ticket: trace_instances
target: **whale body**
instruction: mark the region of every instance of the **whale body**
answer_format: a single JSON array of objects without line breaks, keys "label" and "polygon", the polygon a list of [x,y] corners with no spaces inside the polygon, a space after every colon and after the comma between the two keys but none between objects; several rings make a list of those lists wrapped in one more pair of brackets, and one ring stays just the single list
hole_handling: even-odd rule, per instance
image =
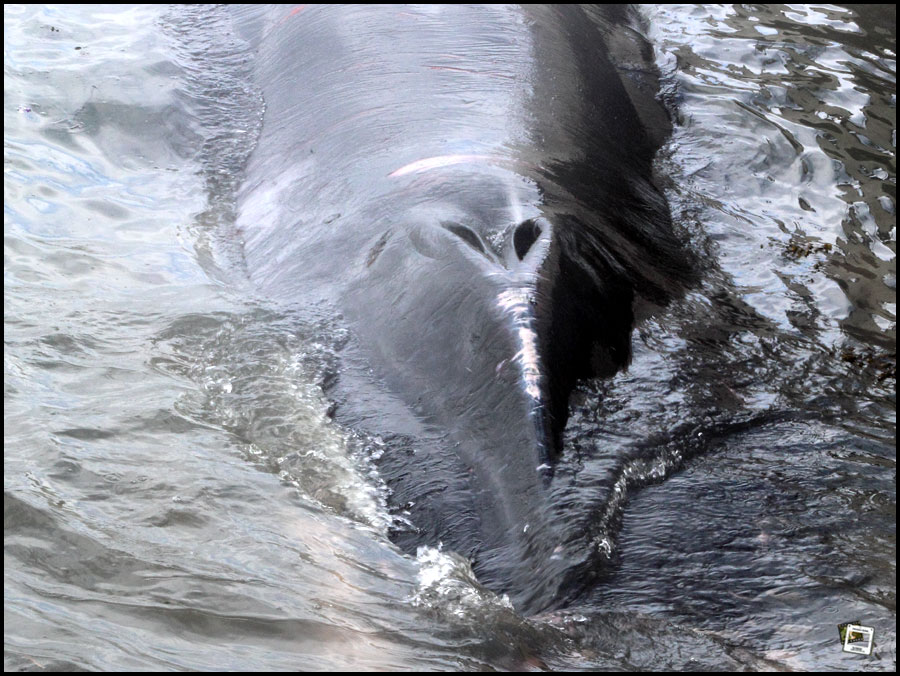
[{"label": "whale body", "polygon": [[234,10],[235,31],[254,46],[253,79],[265,102],[262,129],[238,196],[238,218],[248,273],[261,292],[272,301],[336,313],[350,330],[341,376],[333,391],[338,417],[355,426],[413,441],[385,453],[380,469],[407,524],[394,535],[403,548],[440,544],[471,558],[478,578],[528,612],[557,604],[591,560],[590,551],[565,556],[549,496],[554,462],[561,450],[570,394],[578,378],[607,377],[628,365],[635,314],[670,301],[691,282],[694,266],[673,230],[667,202],[654,181],[653,157],[668,130],[668,117],[654,98],[656,82],[649,51],[626,9],[571,6],[364,6],[252,7]]}]

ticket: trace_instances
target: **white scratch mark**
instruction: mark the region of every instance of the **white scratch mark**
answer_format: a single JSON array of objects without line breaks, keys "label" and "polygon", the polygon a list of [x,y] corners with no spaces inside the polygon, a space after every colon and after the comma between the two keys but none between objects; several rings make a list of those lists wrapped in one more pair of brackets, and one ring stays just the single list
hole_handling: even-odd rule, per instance
[{"label": "white scratch mark", "polygon": [[518,364],[522,373],[523,385],[525,391],[538,407],[541,403],[541,373],[536,331],[533,326],[533,315],[531,311],[531,304],[533,292],[527,288],[518,287],[506,290],[500,293],[498,297],[498,304],[502,310],[511,316],[516,330],[520,348],[518,352],[511,359]]}]

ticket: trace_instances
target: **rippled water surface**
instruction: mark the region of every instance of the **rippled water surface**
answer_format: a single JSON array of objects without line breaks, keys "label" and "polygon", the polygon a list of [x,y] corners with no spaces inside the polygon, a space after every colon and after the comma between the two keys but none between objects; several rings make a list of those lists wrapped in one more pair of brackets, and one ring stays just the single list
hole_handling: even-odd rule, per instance
[{"label": "rippled water surface", "polygon": [[[287,314],[271,307],[233,273],[241,248],[229,236],[240,169],[261,124],[262,103],[246,77],[248,48],[222,28],[228,18],[209,8],[49,7],[5,7],[4,521],[5,665],[8,669],[853,669],[892,670],[895,666],[895,251],[895,9],[882,7],[666,7],[644,9],[676,129],[658,161],[677,223],[707,266],[702,284],[668,310],[643,322],[633,334],[633,366],[608,381],[584,383],[574,395],[565,452],[553,483],[559,504],[582,516],[606,562],[573,606],[525,618],[504,599],[482,588],[461,556],[429,547],[405,556],[387,538],[399,522],[377,469],[382,453],[397,452],[396,443],[336,424],[326,390],[339,371],[345,329],[328,313]],[[849,620],[875,628],[875,650],[869,658],[840,652],[837,624]],[[192,24],[210,28],[206,41],[183,29]],[[208,72],[193,72],[200,53]]]}]

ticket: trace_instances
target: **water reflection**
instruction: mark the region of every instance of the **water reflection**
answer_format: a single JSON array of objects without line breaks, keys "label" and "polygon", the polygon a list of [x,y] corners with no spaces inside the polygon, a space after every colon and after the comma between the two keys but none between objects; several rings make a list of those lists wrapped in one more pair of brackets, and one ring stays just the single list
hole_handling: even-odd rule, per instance
[{"label": "water reflection", "polygon": [[[605,559],[576,607],[537,618],[523,618],[473,578],[467,561],[432,548],[404,557],[383,537],[389,521],[381,485],[370,464],[379,453],[416,450],[404,439],[364,439],[334,425],[323,390],[341,341],[329,318],[291,318],[268,311],[235,282],[241,252],[223,249],[239,170],[260,119],[254,92],[240,89],[244,52],[217,35],[224,15],[204,8],[184,9],[213,36],[178,51],[161,28],[158,8],[5,7],[5,332],[4,467],[6,666],[12,669],[335,669],[848,668],[891,669],[895,661],[895,124],[895,11],[894,7],[666,6],[647,10],[668,99],[680,122],[660,164],[676,216],[707,264],[705,282],[670,312],[648,319],[635,334],[633,367],[611,380],[584,384],[577,396],[554,491],[574,533],[587,531]],[[837,623],[857,619],[876,627],[876,655],[849,658],[836,646]],[[187,53],[207,54],[218,65],[213,89],[203,90],[183,67]]]},{"label": "water reflection", "polygon": [[[778,322],[790,321],[802,333],[834,326],[867,343],[891,349],[895,342],[895,276],[896,236],[894,212],[895,186],[895,62],[892,8],[863,7],[856,10],[818,7],[733,6],[725,8],[659,9],[651,19],[682,105],[680,113],[686,123],[678,135],[680,161],[699,196],[720,203],[721,222],[708,223],[711,237],[720,241],[721,265],[746,290],[744,297],[761,313]],[[727,250],[735,238],[744,245],[737,255]],[[832,332],[825,342],[839,342],[841,334]]]}]

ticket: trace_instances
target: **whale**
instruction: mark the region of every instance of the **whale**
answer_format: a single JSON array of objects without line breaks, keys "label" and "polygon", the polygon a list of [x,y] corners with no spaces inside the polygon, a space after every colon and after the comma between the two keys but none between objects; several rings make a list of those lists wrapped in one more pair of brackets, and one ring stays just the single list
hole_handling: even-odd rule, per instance
[{"label": "whale", "polygon": [[629,364],[634,323],[684,293],[695,278],[697,265],[675,228],[653,161],[670,130],[669,116],[658,98],[658,78],[635,11],[617,6],[317,6],[233,8],[234,33],[252,46],[251,83],[263,104],[259,134],[237,193],[237,222],[248,277],[267,301],[337,319],[347,331],[339,375],[329,386],[337,420],[386,443],[378,465],[398,522],[391,535],[399,546],[412,553],[425,544],[467,556],[479,581],[525,612],[540,612],[576,594],[595,558],[587,541],[573,546],[552,505],[554,466],[563,451],[570,395],[580,379],[611,377]]}]

